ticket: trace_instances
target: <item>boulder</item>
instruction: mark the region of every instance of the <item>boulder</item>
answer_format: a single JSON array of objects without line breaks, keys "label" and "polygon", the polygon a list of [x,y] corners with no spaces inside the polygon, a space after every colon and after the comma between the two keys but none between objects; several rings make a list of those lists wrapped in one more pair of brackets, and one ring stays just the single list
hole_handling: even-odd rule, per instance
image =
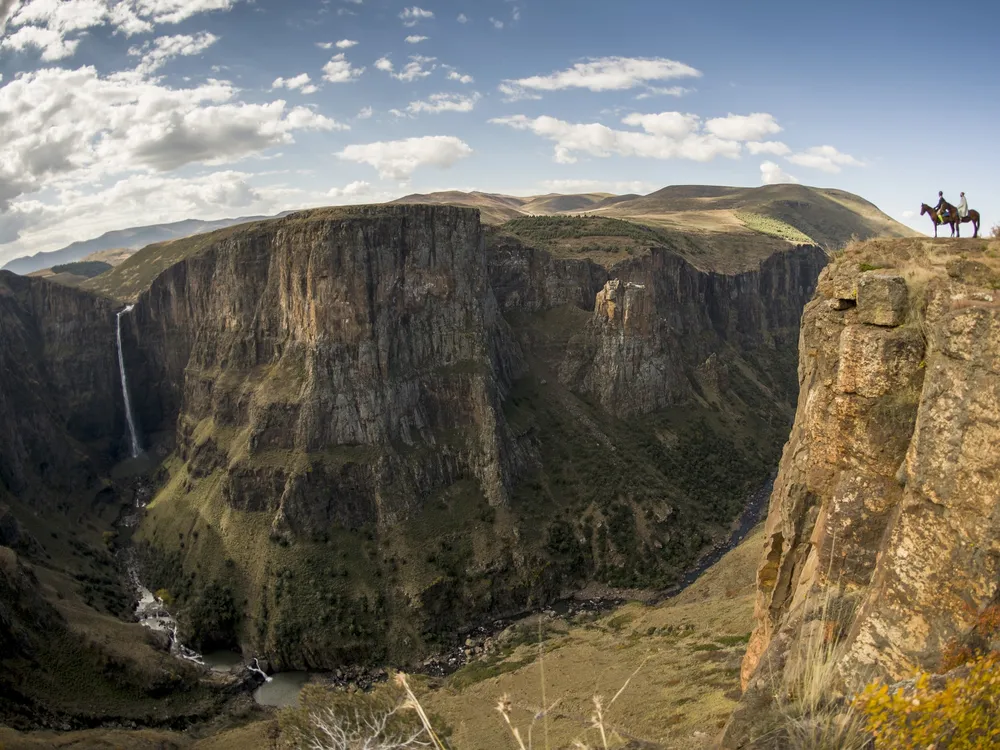
[{"label": "boulder", "polygon": [[892,327],[902,325],[906,318],[908,303],[908,292],[906,282],[901,276],[872,271],[865,273],[858,280],[857,305],[861,321],[873,325]]}]

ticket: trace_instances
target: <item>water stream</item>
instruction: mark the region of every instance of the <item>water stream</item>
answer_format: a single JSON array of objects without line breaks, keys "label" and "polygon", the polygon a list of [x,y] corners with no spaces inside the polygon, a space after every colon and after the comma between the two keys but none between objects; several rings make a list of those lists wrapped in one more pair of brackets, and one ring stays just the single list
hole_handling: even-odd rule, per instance
[{"label": "water stream", "polygon": [[124,403],[129,432],[131,456],[136,459],[142,451],[138,437],[135,420],[131,404],[123,355],[121,332],[121,316],[132,311],[135,305],[128,305],[116,314],[116,329],[117,349]]}]

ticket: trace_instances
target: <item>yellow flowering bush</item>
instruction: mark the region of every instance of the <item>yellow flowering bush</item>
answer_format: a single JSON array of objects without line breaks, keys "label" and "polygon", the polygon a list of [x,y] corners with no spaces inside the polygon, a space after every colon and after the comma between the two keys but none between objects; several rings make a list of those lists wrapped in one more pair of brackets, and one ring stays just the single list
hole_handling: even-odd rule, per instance
[{"label": "yellow flowering bush", "polygon": [[1000,747],[1000,655],[992,653],[978,658],[970,664],[968,674],[947,679],[944,688],[939,690],[931,687],[931,675],[920,673],[911,690],[898,689],[892,693],[885,684],[871,683],[856,699],[856,705],[865,718],[866,728],[874,736],[877,750],[980,750]]}]

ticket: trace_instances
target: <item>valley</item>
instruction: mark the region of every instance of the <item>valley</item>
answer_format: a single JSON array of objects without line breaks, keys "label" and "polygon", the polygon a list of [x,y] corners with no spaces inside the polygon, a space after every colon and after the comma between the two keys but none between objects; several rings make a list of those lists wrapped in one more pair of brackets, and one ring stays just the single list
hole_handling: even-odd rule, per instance
[{"label": "valley", "polygon": [[[580,680],[604,652],[619,655],[600,668],[609,683],[621,683],[646,660],[635,686],[658,694],[662,707],[628,709],[621,734],[665,747],[709,746],[739,700],[739,665],[752,625],[753,561],[762,547],[759,530],[691,584],[696,575],[748,532],[767,497],[799,400],[799,320],[844,232],[903,234],[854,196],[815,193],[797,214],[746,206],[746,195],[680,192],[671,210],[729,212],[724,222],[680,230],[664,218],[640,222],[615,214],[640,198],[536,201],[532,210],[562,210],[561,216],[511,215],[492,227],[451,193],[448,200],[307,210],[150,246],[75,286],[0,272],[0,542],[6,555],[0,596],[6,640],[3,689],[7,746],[47,741],[32,730],[140,731],[133,739],[233,748],[278,729],[249,696],[257,678],[247,669],[212,673],[170,655],[172,639],[136,625],[124,558],[134,553],[141,582],[163,600],[177,624],[176,639],[198,652],[229,651],[272,672],[379,673],[394,667],[418,674],[419,693],[462,747],[501,747],[503,734],[489,703],[508,690],[528,712],[538,647],[524,629],[542,625],[552,691],[568,695],[553,729],[565,743],[578,731],[592,690],[618,690]],[[574,598],[597,604],[567,617],[546,615],[555,604]],[[461,654],[444,669],[427,669],[440,654]],[[96,686],[85,701],[77,686],[87,678]],[[488,651],[486,639],[508,644]]]}]

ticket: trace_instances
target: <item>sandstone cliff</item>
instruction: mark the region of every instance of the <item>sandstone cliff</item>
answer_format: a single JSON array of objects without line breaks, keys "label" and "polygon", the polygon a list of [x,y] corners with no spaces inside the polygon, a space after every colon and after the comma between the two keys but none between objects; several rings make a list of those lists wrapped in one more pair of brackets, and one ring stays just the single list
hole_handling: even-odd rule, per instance
[{"label": "sandstone cliff", "polygon": [[799,377],[801,388],[794,428],[783,455],[766,526],[766,541],[757,575],[756,626],[742,667],[746,692],[725,736],[728,747],[742,747],[768,731],[768,709],[777,684],[809,666],[802,661],[826,653],[836,669],[831,692],[856,690],[870,679],[898,680],[918,669],[937,670],[944,647],[964,635],[998,593],[1000,466],[995,447],[1000,437],[1000,314],[996,297],[1000,279],[995,247],[982,240],[941,241],[873,241],[848,248],[821,275],[816,298],[805,309],[801,331]]}]

